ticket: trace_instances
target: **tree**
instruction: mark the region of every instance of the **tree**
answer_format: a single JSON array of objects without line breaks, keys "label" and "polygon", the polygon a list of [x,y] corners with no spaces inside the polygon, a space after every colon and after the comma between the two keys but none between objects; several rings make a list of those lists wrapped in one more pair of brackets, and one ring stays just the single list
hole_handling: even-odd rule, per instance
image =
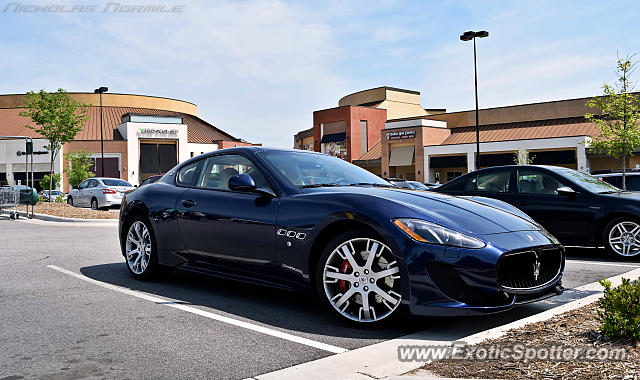
[{"label": "tree", "polygon": [[514,164],[517,165],[532,165],[535,159],[535,155],[530,154],[525,150],[518,150],[514,155]]},{"label": "tree", "polygon": [[633,85],[630,81],[629,77],[635,67],[631,56],[618,60],[616,68],[617,83],[613,85],[603,84],[603,96],[594,98],[588,101],[586,105],[598,111],[599,115],[587,113],[585,119],[596,124],[601,134],[592,138],[591,146],[594,150],[616,158],[622,158],[622,188],[626,191],[626,160],[634,151],[640,147],[640,131],[639,124],[640,120],[638,95],[633,93]]},{"label": "tree", "polygon": [[74,187],[77,186],[86,179],[94,176],[95,174],[89,170],[93,163],[92,157],[89,153],[82,151],[76,151],[70,153],[64,154],[68,161],[67,169],[66,167],[65,170],[70,186]]},{"label": "tree", "polygon": [[[79,102],[70,97],[64,89],[59,89],[55,92],[48,92],[41,90],[37,93],[32,91],[28,92],[24,99],[25,109],[19,113],[21,116],[30,117],[36,126],[26,126],[47,139],[49,142],[46,148],[50,153],[50,174],[53,174],[53,165],[56,158],[64,144],[73,140],[77,134],[83,127],[88,118],[87,112],[89,104]],[[53,186],[53,177],[50,176],[49,189],[51,193]],[[49,195],[49,201],[51,201],[51,195]]]},{"label": "tree", "polygon": [[53,175],[53,179],[52,177],[51,179],[49,174],[44,175],[42,181],[40,182],[40,186],[43,190],[44,189],[51,183],[52,190],[58,187],[60,183],[60,175],[61,174],[57,173]]}]

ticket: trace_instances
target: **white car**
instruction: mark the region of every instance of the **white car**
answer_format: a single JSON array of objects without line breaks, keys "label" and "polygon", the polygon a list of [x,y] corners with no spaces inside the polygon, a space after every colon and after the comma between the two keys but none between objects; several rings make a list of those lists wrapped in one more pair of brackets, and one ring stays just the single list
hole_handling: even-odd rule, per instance
[{"label": "white car", "polygon": [[[55,202],[58,197],[62,197],[62,201],[66,200],[66,194],[59,190],[52,190],[51,193],[51,200]],[[46,202],[50,201],[49,200],[49,190],[42,190],[40,194],[39,194],[42,199]]]},{"label": "white car", "polygon": [[79,185],[73,188],[69,193],[67,197],[67,204],[77,207],[90,207],[95,210],[102,209],[107,209],[113,206],[120,205],[125,192],[134,188],[134,186],[124,180],[115,178],[91,178],[84,181]]}]

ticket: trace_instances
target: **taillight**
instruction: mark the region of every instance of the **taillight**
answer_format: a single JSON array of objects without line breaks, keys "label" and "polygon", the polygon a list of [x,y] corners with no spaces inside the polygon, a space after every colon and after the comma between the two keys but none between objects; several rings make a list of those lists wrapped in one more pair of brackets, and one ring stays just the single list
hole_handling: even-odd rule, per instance
[{"label": "taillight", "polygon": [[102,190],[103,194],[116,194],[116,191],[115,191],[111,189],[104,189]]}]

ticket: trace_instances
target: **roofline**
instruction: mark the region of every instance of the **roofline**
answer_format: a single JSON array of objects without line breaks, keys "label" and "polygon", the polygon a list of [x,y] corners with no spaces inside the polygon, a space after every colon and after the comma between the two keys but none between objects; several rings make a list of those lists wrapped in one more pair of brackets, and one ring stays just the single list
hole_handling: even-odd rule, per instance
[{"label": "roofline", "polygon": [[395,87],[385,86],[378,86],[380,87],[376,87],[358,91],[353,93],[348,94],[339,99],[339,102],[348,97],[351,96],[361,93],[375,90],[382,89],[394,91],[407,93],[415,95],[420,95],[419,91],[404,89]]},{"label": "roofline", "polygon": [[[149,95],[139,94],[123,93],[111,92],[107,92],[105,96],[112,95],[120,95],[135,96],[151,98],[165,99],[187,103],[196,106],[198,105],[192,102],[179,99],[166,97]],[[96,94],[93,92],[69,91],[67,91],[66,94]],[[12,93],[10,94],[0,94],[0,97],[5,96],[13,96],[26,95],[26,93]],[[10,108],[23,108],[21,107],[7,107]]]},{"label": "roofline", "polygon": [[[592,99],[598,97],[606,97],[606,95],[595,95],[591,96],[566,99],[554,100],[545,101],[528,103],[518,104],[503,106],[484,108],[479,109],[479,111],[487,110],[491,110],[515,107],[524,106],[543,104],[557,103],[561,102],[581,100],[585,100]],[[451,112],[447,112],[439,114],[425,115],[428,116],[437,116],[449,114],[453,114],[471,112],[475,112],[475,109],[468,110]],[[634,92],[630,94],[640,95],[640,92]]]},{"label": "roofline", "polygon": [[313,111],[313,113],[325,111],[342,108],[348,107],[357,108],[363,108],[375,110],[385,110],[386,112],[386,108],[381,108],[364,106],[356,105],[343,105],[345,106],[340,106],[334,107],[318,110]]}]

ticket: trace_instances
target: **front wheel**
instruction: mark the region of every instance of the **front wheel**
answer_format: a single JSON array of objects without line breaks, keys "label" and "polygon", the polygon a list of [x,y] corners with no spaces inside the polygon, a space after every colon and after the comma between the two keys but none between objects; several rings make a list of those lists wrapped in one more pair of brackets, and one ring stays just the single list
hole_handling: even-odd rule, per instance
[{"label": "front wheel", "polygon": [[157,253],[156,239],[150,223],[147,218],[140,216],[136,216],[131,222],[128,228],[124,246],[126,263],[130,273],[135,279],[142,280],[148,280],[153,278],[158,272]]},{"label": "front wheel", "polygon": [[626,258],[634,257],[640,255],[640,221],[632,217],[621,217],[613,220],[605,227],[603,234],[603,242],[608,253],[617,257]]},{"label": "front wheel", "polygon": [[340,317],[344,320],[361,324],[378,324],[389,319],[396,314],[402,299],[400,271],[394,255],[390,248],[377,237],[366,230],[355,230],[346,232],[338,236],[330,242],[320,256],[316,271],[316,287],[323,302]]}]

